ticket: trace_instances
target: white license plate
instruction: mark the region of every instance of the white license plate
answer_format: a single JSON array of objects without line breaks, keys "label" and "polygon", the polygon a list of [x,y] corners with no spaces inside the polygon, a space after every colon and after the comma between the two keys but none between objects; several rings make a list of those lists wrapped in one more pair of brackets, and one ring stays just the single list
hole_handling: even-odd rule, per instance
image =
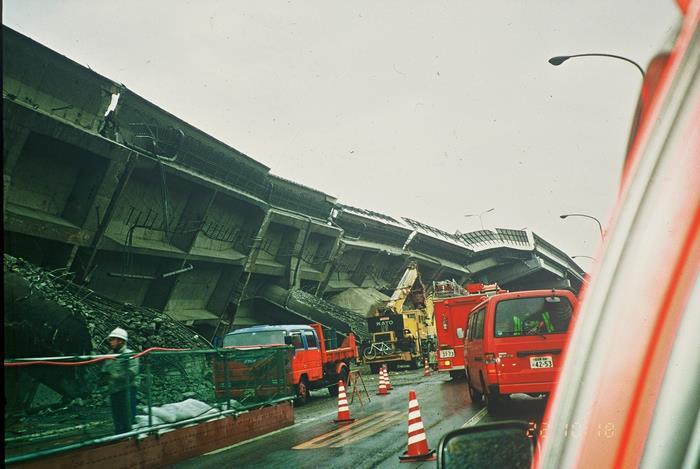
[{"label": "white license plate", "polygon": [[542,357],[530,357],[530,364],[531,368],[553,368],[553,362],[551,356],[544,356]]},{"label": "white license plate", "polygon": [[440,358],[450,358],[455,356],[455,354],[454,350],[450,350],[452,349],[448,350],[440,350],[439,355]]}]

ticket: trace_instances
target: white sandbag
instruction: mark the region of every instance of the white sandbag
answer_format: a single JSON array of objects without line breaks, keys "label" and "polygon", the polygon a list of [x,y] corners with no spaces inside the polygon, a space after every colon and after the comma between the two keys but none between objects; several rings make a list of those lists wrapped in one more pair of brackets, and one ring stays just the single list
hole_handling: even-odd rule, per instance
[{"label": "white sandbag", "polygon": [[213,409],[211,406],[201,401],[194,399],[190,398],[177,404],[177,409],[178,420],[184,420],[184,419],[197,417],[205,414]]},{"label": "white sandbag", "polygon": [[205,415],[214,414],[219,412],[206,403],[191,398],[181,402],[166,404],[162,406],[152,408],[152,415],[156,416],[164,422],[171,423]]},{"label": "white sandbag", "polygon": [[177,420],[177,416],[175,412],[176,408],[173,408],[170,404],[166,404],[166,405],[158,407],[152,407],[151,412],[154,417],[158,417],[161,421],[169,423],[175,422]]},{"label": "white sandbag", "polygon": [[[149,419],[148,415],[135,415],[135,423],[132,428],[134,429],[148,427],[149,425]],[[159,418],[154,415],[152,418],[152,423],[155,427],[155,425],[159,425],[164,423],[162,419]]]}]

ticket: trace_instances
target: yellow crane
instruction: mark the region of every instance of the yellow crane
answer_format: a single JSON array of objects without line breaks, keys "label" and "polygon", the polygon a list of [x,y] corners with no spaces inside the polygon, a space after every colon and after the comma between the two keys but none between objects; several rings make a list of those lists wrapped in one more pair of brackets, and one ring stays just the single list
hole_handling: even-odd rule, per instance
[{"label": "yellow crane", "polygon": [[395,368],[399,365],[408,365],[415,370],[422,361],[422,357],[431,351],[429,345],[436,333],[434,319],[432,298],[427,297],[416,263],[411,263],[406,269],[392,295],[384,307],[378,309],[375,315],[367,319],[371,340],[370,344],[363,349],[363,360],[369,364],[372,371],[376,372],[382,364],[386,363],[391,368]]}]

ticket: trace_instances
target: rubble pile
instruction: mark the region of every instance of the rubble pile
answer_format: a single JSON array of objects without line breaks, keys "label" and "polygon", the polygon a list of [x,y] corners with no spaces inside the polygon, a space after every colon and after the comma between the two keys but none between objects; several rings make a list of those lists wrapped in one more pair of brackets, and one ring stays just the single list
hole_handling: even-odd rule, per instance
[{"label": "rubble pile", "polygon": [[[156,310],[116,302],[72,282],[68,270],[48,271],[19,258],[4,254],[4,274],[13,278],[11,282],[5,282],[6,306],[5,316],[6,358],[47,357],[46,352],[61,355],[76,355],[76,347],[68,342],[54,339],[63,335],[84,337],[84,353],[105,354],[110,352],[105,339],[114,327],[123,327],[129,332],[129,347],[138,352],[153,347],[188,349],[192,351],[151,353],[140,358],[140,382],[138,386],[138,412],[147,416],[149,405],[158,406],[193,398],[217,407],[223,399],[215,393],[214,361],[220,358],[222,351],[204,351],[213,348],[211,344],[184,325]],[[81,438],[98,437],[112,431],[108,385],[100,382],[103,363],[99,362],[78,367],[32,366],[5,368],[6,390],[6,443],[9,436],[16,448],[41,438],[45,445],[51,445],[68,435]],[[232,352],[228,352],[227,359],[233,359]],[[21,344],[32,341],[28,347]],[[49,343],[44,349],[38,346]],[[8,347],[14,354],[7,354]]]},{"label": "rubble pile", "polygon": [[[348,325],[350,330],[355,334],[360,341],[370,338],[366,320],[361,314],[334,304],[308,293],[298,289],[293,289],[290,293],[294,299],[309,306],[318,312],[320,316],[325,315]],[[320,318],[319,322],[324,323]]]},{"label": "rubble pile", "polygon": [[133,350],[138,351],[153,347],[176,348],[212,348],[210,343],[183,324],[176,321],[165,314],[153,309],[116,302],[98,294],[84,286],[77,285],[70,280],[68,271],[64,269],[49,272],[22,259],[4,254],[4,272],[12,272],[20,275],[29,283],[32,295],[37,295],[71,311],[73,315],[84,318],[92,343],[93,353],[108,353],[109,349],[105,340],[110,331],[120,326],[129,332],[129,345]]},{"label": "rubble pile", "polygon": [[[158,354],[148,357],[150,361],[151,381],[151,397],[153,405],[160,405],[190,398],[194,398],[211,403],[216,401],[214,394],[214,384],[212,378],[212,363],[213,355],[205,354],[181,356],[183,355]],[[146,379],[146,369],[141,368],[141,388],[139,392],[139,401],[143,403],[147,402],[148,381]]]}]

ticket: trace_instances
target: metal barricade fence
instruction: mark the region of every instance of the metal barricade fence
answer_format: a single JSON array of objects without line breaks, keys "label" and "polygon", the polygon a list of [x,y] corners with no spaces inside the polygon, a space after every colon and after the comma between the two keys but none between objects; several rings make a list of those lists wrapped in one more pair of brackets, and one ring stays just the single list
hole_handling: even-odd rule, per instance
[{"label": "metal barricade fence", "polygon": [[[293,398],[295,393],[292,379],[291,362],[293,350],[291,346],[272,346],[200,350],[151,349],[134,354],[4,360],[5,404],[5,436],[6,464],[39,456],[48,451],[54,452],[62,447],[93,444],[115,434],[125,436],[146,433],[200,420],[243,411]],[[136,388],[136,414],[130,428],[119,430],[118,422],[126,407],[131,408],[132,387]]]}]

